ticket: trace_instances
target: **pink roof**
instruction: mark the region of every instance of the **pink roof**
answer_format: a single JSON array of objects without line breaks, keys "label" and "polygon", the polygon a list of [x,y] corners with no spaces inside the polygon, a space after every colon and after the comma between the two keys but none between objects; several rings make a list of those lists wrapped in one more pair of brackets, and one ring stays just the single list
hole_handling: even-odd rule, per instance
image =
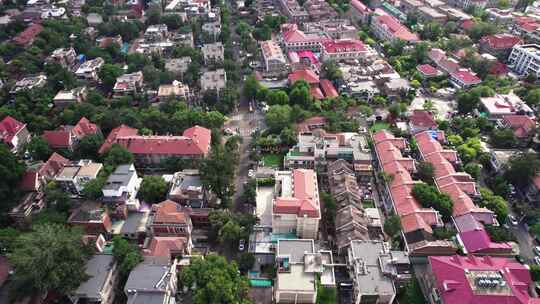
[{"label": "pink roof", "polygon": [[153,223],[158,223],[181,224],[189,224],[189,215],[183,211],[181,206],[175,202],[170,200],[167,200],[157,204],[152,205],[152,210],[155,214],[153,219]]},{"label": "pink roof", "polygon": [[299,216],[306,216],[315,218],[319,217],[319,202],[316,184],[317,182],[316,174],[313,170],[305,169],[295,169],[293,172],[293,197],[279,197],[274,200],[273,212],[279,214],[296,214]]},{"label": "pink roof", "polygon": [[70,131],[61,129],[62,130],[57,130],[53,131],[49,130],[44,131],[43,138],[49,145],[50,147],[55,148],[66,148],[71,147],[72,142],[71,139],[72,139]]},{"label": "pink roof", "polygon": [[363,52],[367,50],[363,42],[359,40],[355,39],[342,39],[338,40],[331,40],[323,42],[322,45],[325,51],[329,53],[355,52]]},{"label": "pink roof", "polygon": [[[529,270],[523,265],[519,263],[514,259],[485,256],[486,257],[464,256],[459,256],[429,256],[429,263],[436,282],[436,286],[444,303],[479,304],[536,304],[540,303],[540,299],[530,297],[528,291],[529,286],[532,282]],[[490,271],[501,275],[505,282],[508,292],[498,289],[484,289],[479,291],[477,286],[473,279],[468,279],[467,274],[472,275],[476,271]]]},{"label": "pink roof", "polygon": [[400,23],[397,19],[389,15],[383,15],[381,16],[376,16],[375,19],[381,24],[386,25],[389,31],[396,37],[403,40],[412,42],[420,40],[416,34],[410,32],[408,28]]},{"label": "pink roof", "polygon": [[309,50],[303,50],[301,51],[295,52],[298,56],[300,58],[307,58],[310,60],[311,64],[316,64],[319,62],[317,58],[313,52]]},{"label": "pink roof", "polygon": [[164,257],[170,259],[172,254],[183,254],[187,246],[188,239],[184,237],[159,237],[153,236],[148,248],[143,250],[143,254],[146,256]]},{"label": "pink roof", "polygon": [[351,0],[351,5],[358,11],[364,13],[368,13],[372,10],[369,8],[364,4],[360,1],[358,0]]},{"label": "pink roof", "polygon": [[460,80],[467,85],[471,85],[481,83],[481,79],[469,70],[467,69],[461,69],[463,70],[458,70],[452,73],[451,72],[451,76],[456,78]]},{"label": "pink roof", "polygon": [[372,135],[373,139],[375,143],[380,143],[384,141],[390,141],[393,145],[399,149],[402,149],[406,147],[406,143],[405,139],[401,138],[395,138],[393,134],[386,130],[380,130]]},{"label": "pink roof", "polygon": [[466,29],[464,30],[468,30],[472,28],[475,24],[473,20],[469,19],[470,20],[466,20],[461,23],[461,28]]},{"label": "pink roof", "polygon": [[497,251],[512,251],[512,245],[508,243],[498,243],[492,242],[488,234],[484,228],[479,230],[474,230],[463,232],[459,234],[460,238],[462,241],[467,252],[472,253],[477,253]]},{"label": "pink roof", "polygon": [[534,129],[536,126],[536,122],[530,117],[526,115],[504,115],[503,118],[504,123],[508,126],[513,130],[516,137],[521,138],[527,137]]},{"label": "pink roof", "polygon": [[492,65],[489,71],[490,74],[500,76],[505,75],[509,73],[509,69],[506,64],[503,63],[499,61],[498,61]]},{"label": "pink roof", "polygon": [[311,87],[310,90],[310,95],[314,98],[318,100],[325,98],[323,93],[319,87]]},{"label": "pink roof", "polygon": [[506,33],[501,33],[503,34],[498,34],[486,36],[482,37],[479,42],[482,44],[488,45],[491,48],[497,50],[511,49],[514,45],[522,43],[521,37]]},{"label": "pink roof", "polygon": [[423,110],[414,110],[412,115],[411,115],[409,119],[411,124],[415,126],[426,128],[435,128],[437,127],[437,123],[434,118],[432,114],[430,112]]},{"label": "pink roof", "polygon": [[437,62],[441,60],[442,59],[446,58],[446,55],[444,51],[440,49],[436,48],[432,48],[428,53],[428,56],[432,61]]},{"label": "pink roof", "polygon": [[33,24],[28,27],[22,32],[18,34],[14,39],[13,37],[13,42],[17,44],[22,46],[26,45],[30,43],[43,31],[43,27],[39,24]]},{"label": "pink roof", "polygon": [[11,142],[18,132],[23,129],[26,125],[23,123],[15,119],[10,116],[6,116],[0,123],[0,138],[6,143],[11,143]]},{"label": "pink roof", "polygon": [[304,69],[306,70],[301,70],[295,71],[289,74],[288,79],[291,84],[293,84],[297,81],[302,80],[304,80],[310,84],[318,84],[319,82],[319,76],[313,71],[309,69]]},{"label": "pink roof", "polygon": [[427,77],[431,77],[438,76],[440,73],[436,68],[428,64],[424,64],[417,66],[417,70],[425,76]]},{"label": "pink roof", "polygon": [[321,87],[324,94],[327,98],[333,98],[339,96],[332,82],[326,79],[322,79],[320,82],[320,87]]},{"label": "pink roof", "polygon": [[130,136],[134,136],[138,134],[138,130],[127,126],[126,125],[122,125],[112,130],[102,145],[99,150],[99,153],[102,154],[109,150],[112,145],[116,143],[117,138],[122,137]]}]

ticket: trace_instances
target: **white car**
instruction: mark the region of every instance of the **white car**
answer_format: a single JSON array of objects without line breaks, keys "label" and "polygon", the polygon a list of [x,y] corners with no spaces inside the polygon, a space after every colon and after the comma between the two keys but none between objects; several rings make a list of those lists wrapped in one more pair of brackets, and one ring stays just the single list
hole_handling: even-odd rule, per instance
[{"label": "white car", "polygon": [[240,239],[239,244],[239,251],[244,251],[245,247],[245,241],[244,239]]},{"label": "white car", "polygon": [[536,246],[533,248],[533,252],[536,254],[534,255],[540,256],[540,246]]},{"label": "white car", "polygon": [[516,217],[512,215],[509,215],[508,218],[509,222],[514,226],[517,226],[519,223]]},{"label": "white car", "polygon": [[252,169],[251,168],[248,172],[248,176],[249,178],[253,178],[255,175],[255,171]]},{"label": "white car", "polygon": [[540,265],[540,257],[536,256],[534,259],[534,263],[538,265]]}]

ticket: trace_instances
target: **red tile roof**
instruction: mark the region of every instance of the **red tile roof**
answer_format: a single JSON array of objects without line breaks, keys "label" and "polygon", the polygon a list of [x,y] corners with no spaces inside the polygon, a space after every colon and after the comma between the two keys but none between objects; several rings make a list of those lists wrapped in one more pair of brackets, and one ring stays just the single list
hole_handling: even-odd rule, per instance
[{"label": "red tile roof", "polygon": [[69,160],[57,153],[55,151],[43,165],[37,170],[27,170],[23,176],[22,180],[19,186],[22,190],[29,191],[37,191],[39,188],[41,179],[52,179],[62,170],[65,165],[69,163]]},{"label": "red tile roof", "polygon": [[13,37],[13,42],[17,44],[22,46],[26,46],[31,43],[32,43],[35,38],[43,31],[43,27],[39,24],[33,24],[28,27],[22,32],[18,34],[14,39]]},{"label": "red tile roof", "polygon": [[184,237],[165,237],[153,236],[148,248],[143,250],[143,255],[147,256],[162,257],[170,259],[172,254],[184,254],[188,243],[188,239]]},{"label": "red tile roof", "polygon": [[293,84],[297,81],[302,80],[304,80],[310,84],[310,85],[315,84],[319,84],[319,76],[313,71],[309,69],[305,69],[307,70],[298,70],[291,73],[290,73],[288,77],[289,83]]},{"label": "red tile roof", "polygon": [[460,233],[459,236],[464,245],[464,246],[468,253],[492,253],[503,252],[512,253],[512,245],[506,242],[500,243],[493,242],[484,228],[479,230],[473,230],[465,232]]},{"label": "red tile roof", "polygon": [[44,131],[43,137],[49,144],[53,148],[71,148],[74,143],[74,139],[79,140],[89,135],[95,134],[100,132],[97,125],[92,123],[83,116],[75,126],[61,126],[56,130],[52,131],[48,130]]},{"label": "red tile roof", "polygon": [[440,73],[436,68],[428,64],[425,64],[417,66],[417,70],[426,77],[431,77],[438,76]]},{"label": "red tile roof", "polygon": [[325,117],[321,116],[315,116],[310,118],[309,118],[298,124],[297,127],[298,132],[307,132],[312,130],[316,128],[319,128],[327,124],[327,120]]},{"label": "red tile roof", "polygon": [[478,77],[468,69],[461,69],[463,70],[458,70],[452,73],[451,72],[451,76],[456,78],[458,79],[467,85],[472,85],[481,83],[481,79]]},{"label": "red tile roof", "polygon": [[319,100],[324,98],[324,94],[323,93],[319,87],[311,87],[310,90],[310,95],[315,99]]},{"label": "red tile roof", "polygon": [[327,98],[334,98],[338,96],[340,96],[339,95],[331,81],[330,81],[326,79],[322,79],[320,82],[320,87],[321,87],[324,94]]},{"label": "red tile roof", "polygon": [[498,76],[502,76],[507,74],[509,73],[509,69],[506,64],[503,63],[499,61],[497,61],[490,67],[489,72],[490,74]]},{"label": "red tile roof", "polygon": [[167,200],[157,204],[152,205],[152,211],[155,212],[153,220],[153,223],[176,224],[188,224],[189,220],[189,215],[183,211],[181,206],[175,202],[170,200]]},{"label": "red tile roof", "polygon": [[475,24],[475,22],[471,19],[467,20],[466,20],[461,23],[461,28],[465,30],[470,30]]},{"label": "red tile roof", "polygon": [[[430,267],[435,279],[435,285],[444,303],[479,304],[536,304],[540,303],[540,299],[529,296],[529,287],[532,282],[528,268],[518,262],[514,259],[487,256],[483,257],[476,257],[472,255],[466,256],[457,256],[432,256],[428,257]],[[484,287],[480,287],[475,279],[467,277],[477,274],[482,274],[479,272],[501,275],[506,285],[496,288]]]},{"label": "red tile roof", "polygon": [[1,139],[6,143],[11,143],[11,142],[18,132],[24,128],[27,125],[15,119],[10,116],[6,116],[0,123],[0,139]]},{"label": "red tile roof", "polygon": [[533,32],[540,27],[540,24],[535,18],[527,16],[521,16],[514,18],[515,22],[523,31],[528,32]]},{"label": "red tile roof", "polygon": [[526,115],[504,115],[503,118],[503,122],[513,130],[516,137],[520,138],[524,138],[530,135],[536,126],[536,122],[530,117]]},{"label": "red tile roof", "polygon": [[409,119],[411,124],[415,126],[426,128],[435,128],[438,126],[433,116],[430,112],[423,110],[414,110],[412,115],[411,115]]},{"label": "red tile roof", "polygon": [[385,25],[388,29],[395,37],[405,41],[413,42],[419,40],[418,36],[414,33],[410,32],[408,28],[400,23],[397,19],[392,16],[388,15],[383,15],[374,17],[380,24]]},{"label": "red tile roof", "polygon": [[493,35],[485,36],[480,39],[479,43],[486,45],[495,50],[500,50],[511,49],[514,45],[522,43],[523,41],[521,37],[513,35],[506,33],[498,34]]},{"label": "red tile roof", "polygon": [[305,169],[295,169],[293,172],[293,197],[277,197],[274,201],[273,212],[279,214],[295,214],[298,216],[306,216],[316,218],[320,216],[319,211],[319,202],[317,184],[317,178],[315,173],[313,170]]},{"label": "red tile roof", "polygon": [[99,150],[99,154],[102,154],[109,150],[112,145],[116,143],[117,138],[129,136],[134,136],[138,134],[138,130],[125,125],[122,125],[112,130],[105,141],[102,145]]},{"label": "red tile roof", "polygon": [[362,41],[355,39],[342,39],[338,40],[331,40],[323,42],[322,45],[325,51],[329,53],[355,52],[360,52],[367,51],[366,47]]}]

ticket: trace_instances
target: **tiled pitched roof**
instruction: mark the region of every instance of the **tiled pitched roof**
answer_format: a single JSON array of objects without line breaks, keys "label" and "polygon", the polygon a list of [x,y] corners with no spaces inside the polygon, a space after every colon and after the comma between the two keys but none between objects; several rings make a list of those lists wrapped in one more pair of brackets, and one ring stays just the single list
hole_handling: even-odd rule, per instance
[{"label": "tiled pitched roof", "polygon": [[309,69],[305,69],[307,70],[298,70],[293,72],[289,74],[288,79],[291,84],[295,83],[295,82],[300,80],[304,80],[310,84],[318,84],[320,80],[319,81],[319,76],[313,71]]},{"label": "tiled pitched roof", "polygon": [[158,204],[154,204],[152,207],[153,212],[155,212],[153,223],[159,223],[182,224],[187,224],[189,215],[183,211],[180,205],[175,202],[170,200],[165,201]]},{"label": "tiled pitched roof", "polygon": [[15,119],[10,116],[6,116],[0,123],[0,137],[3,141],[7,143],[11,142],[14,136],[22,129],[26,126],[25,124]]},{"label": "tiled pitched roof", "polygon": [[401,24],[397,19],[392,16],[388,15],[375,16],[379,23],[385,25],[392,34],[396,37],[402,40],[406,41],[410,41],[410,42],[419,40],[418,36],[410,31],[407,27]]},{"label": "tiled pitched roof", "polygon": [[536,126],[536,122],[530,117],[526,115],[507,115],[503,116],[503,122],[507,125],[513,130],[516,137],[521,138],[527,137],[534,129]]},{"label": "tiled pitched roof", "polygon": [[99,154],[102,154],[109,150],[112,145],[116,143],[117,138],[122,137],[138,135],[138,130],[125,125],[121,125],[111,131],[105,141],[102,145],[99,150]]},{"label": "tiled pitched roof", "polygon": [[28,44],[34,39],[43,31],[43,27],[39,24],[33,24],[28,27],[22,32],[18,34],[14,39],[13,37],[13,42],[19,45],[24,46]]},{"label": "tiled pitched roof", "polygon": [[188,239],[184,237],[163,237],[153,236],[148,248],[143,250],[143,254],[146,256],[162,257],[170,259],[172,253],[183,254],[187,247]]},{"label": "tiled pitched roof", "polygon": [[417,66],[417,70],[425,76],[428,77],[432,77],[440,75],[440,72],[434,67],[428,64],[424,64]]},{"label": "tiled pitched roof", "polygon": [[430,128],[435,128],[437,127],[437,123],[434,118],[432,114],[430,112],[423,110],[414,110],[412,115],[411,115],[409,119],[411,124],[415,126]]},{"label": "tiled pitched roof", "polygon": [[498,50],[511,49],[515,45],[521,43],[522,41],[521,37],[506,33],[502,33],[500,34],[490,35],[482,37],[479,42],[482,44],[488,45],[490,48]]},{"label": "tiled pitched roof", "polygon": [[469,70],[467,69],[461,69],[451,73],[452,77],[454,77],[460,80],[467,85],[471,85],[481,83],[481,79]]},{"label": "tiled pitched roof", "polygon": [[317,181],[315,173],[313,170],[305,169],[297,169],[293,171],[293,184],[294,186],[293,197],[279,197],[275,199],[273,209],[274,213],[292,214],[296,214],[299,216],[307,216],[316,218],[320,216],[319,211],[319,200],[316,185]]},{"label": "tiled pitched roof", "polygon": [[339,96],[332,82],[326,79],[322,79],[320,82],[320,87],[321,87],[324,94],[327,98],[333,98]]}]

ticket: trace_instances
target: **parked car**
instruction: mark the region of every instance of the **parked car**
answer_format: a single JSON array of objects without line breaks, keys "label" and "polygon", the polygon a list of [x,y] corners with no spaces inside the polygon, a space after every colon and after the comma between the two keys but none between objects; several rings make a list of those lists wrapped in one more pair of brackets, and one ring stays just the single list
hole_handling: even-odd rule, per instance
[{"label": "parked car", "polygon": [[239,251],[244,251],[245,247],[245,241],[244,239],[240,239],[239,244]]},{"label": "parked car", "polygon": [[534,263],[537,265],[540,265],[540,257],[536,256],[534,259]]},{"label": "parked car", "polygon": [[513,226],[517,226],[519,223],[516,217],[512,215],[508,215],[508,220],[511,224]]},{"label": "parked car", "polygon": [[248,177],[251,178],[255,177],[255,171],[252,169],[251,168],[248,172]]},{"label": "parked car", "polygon": [[536,246],[533,248],[533,252],[536,254],[534,255],[540,256],[540,246]]}]

